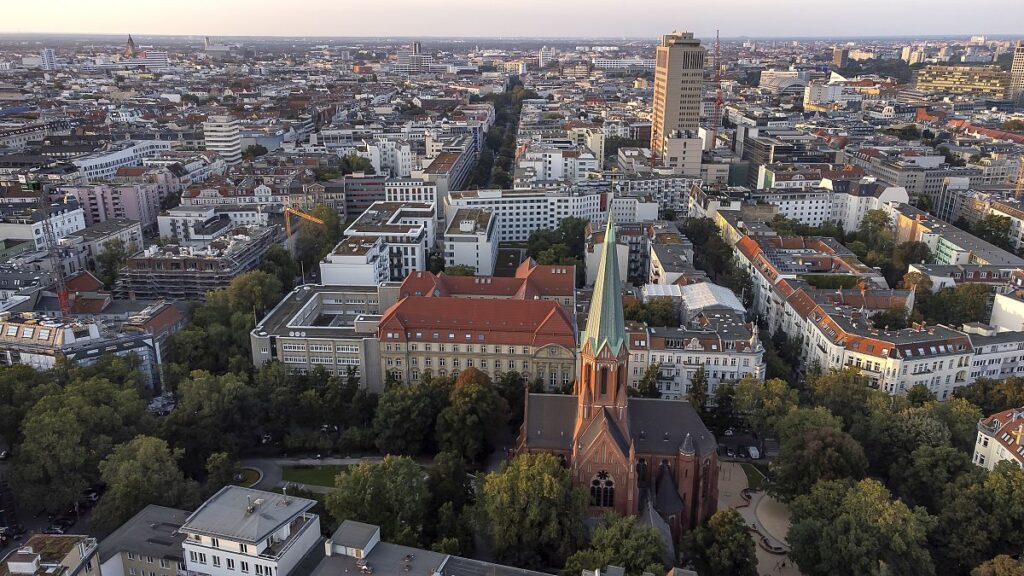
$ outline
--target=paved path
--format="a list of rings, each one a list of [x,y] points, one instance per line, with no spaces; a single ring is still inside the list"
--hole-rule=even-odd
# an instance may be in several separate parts
[[[740,463],[734,462],[721,462],[719,472],[719,509],[734,508],[740,513],[748,527],[752,528],[751,535],[756,545],[755,549],[758,561],[758,571],[759,575],[800,576],[800,572],[785,554],[775,554],[767,550],[761,543],[762,536],[767,538],[769,542],[784,547],[788,552],[789,546],[784,540],[789,527],[789,518],[787,508],[763,492],[749,493],[750,500],[744,497],[744,491],[748,486],[746,475]]]

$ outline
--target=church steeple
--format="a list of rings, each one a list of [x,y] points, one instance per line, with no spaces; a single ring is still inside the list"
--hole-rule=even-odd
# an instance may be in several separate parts
[[[123,56],[126,58],[135,58],[137,54],[137,49],[131,34],[129,34],[127,44],[124,51]]]
[[[603,245],[603,251],[597,275],[585,331],[581,340],[581,348],[590,345],[592,354],[598,355],[606,343],[612,356],[618,356],[625,346],[626,342],[617,250],[617,238],[612,216],[609,212]]]

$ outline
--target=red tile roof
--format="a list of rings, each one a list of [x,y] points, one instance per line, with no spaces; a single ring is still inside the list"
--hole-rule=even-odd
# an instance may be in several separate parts
[[[540,300],[467,299],[453,298],[430,298],[410,296],[402,299],[385,311],[378,328],[378,337],[384,341],[410,341],[542,346],[550,344],[557,344],[575,350],[576,344],[572,322],[558,303]]]

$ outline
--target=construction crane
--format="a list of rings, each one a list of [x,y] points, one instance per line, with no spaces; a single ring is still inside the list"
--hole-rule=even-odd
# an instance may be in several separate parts
[[[51,214],[51,205],[46,194],[42,189],[38,188],[40,195],[39,199],[43,233],[48,257],[50,262],[55,283],[55,291],[58,299],[60,316],[64,318],[70,315],[70,301],[63,266],[63,262],[52,223]],[[34,181],[28,185],[30,190],[37,189]],[[63,203],[67,205],[67,195]]]
[[[290,216],[293,215],[297,216],[305,220],[315,224],[324,225],[326,222],[321,219],[317,218],[301,210],[289,207],[284,207],[284,216],[286,235],[287,239],[290,239],[292,235],[291,226],[291,220]]]

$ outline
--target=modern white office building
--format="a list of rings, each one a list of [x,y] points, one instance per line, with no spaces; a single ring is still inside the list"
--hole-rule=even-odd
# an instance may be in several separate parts
[[[106,149],[72,160],[82,176],[83,184],[112,178],[121,167],[142,165],[144,159],[152,157],[171,149],[171,141],[147,140],[125,141],[109,145]]]
[[[203,125],[205,145],[206,149],[218,153],[228,165],[240,164],[242,155],[241,142],[241,132],[237,120],[227,116],[211,116]]]
[[[351,237],[342,240],[320,263],[321,283],[326,286],[377,286],[390,280],[390,262],[387,246],[382,238],[366,238]]]
[[[488,208],[497,218],[498,242],[526,241],[533,230],[544,228],[557,228],[562,219],[570,216],[600,222],[607,212],[607,205],[610,200],[610,194],[587,192],[566,188],[543,190],[504,190],[500,189],[453,192],[446,199],[445,215],[454,214],[459,208]],[[452,224],[450,215],[447,224]]]
[[[427,257],[435,242],[435,205],[426,203],[375,202],[344,231],[348,238],[369,241],[380,239],[387,246],[391,280],[403,280],[410,272],[426,270]]]

